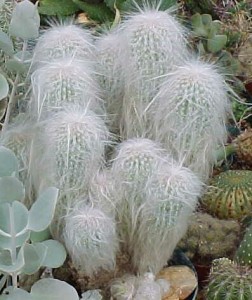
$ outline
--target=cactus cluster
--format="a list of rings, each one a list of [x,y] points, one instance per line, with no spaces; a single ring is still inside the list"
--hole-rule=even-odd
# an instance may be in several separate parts
[[[236,261],[243,265],[252,266],[252,225],[250,225],[246,230],[245,234],[242,241],[241,242],[235,256]]]
[[[175,247],[186,231],[189,219],[195,209],[202,190],[202,181],[208,178],[215,160],[214,152],[226,140],[225,119],[229,110],[228,87],[216,68],[193,57],[186,45],[186,31],[170,10],[164,11],[148,7],[126,18],[117,28],[103,36],[94,38],[89,31],[72,24],[53,24],[37,41],[31,67],[31,83],[32,91],[27,113],[32,131],[30,135],[27,180],[30,190],[37,194],[43,189],[51,185],[58,187],[60,191],[51,231],[53,237],[64,243],[76,268],[91,276],[101,269],[115,269],[116,255],[125,251],[131,258],[132,271],[142,274],[150,271],[155,275],[171,256]],[[117,133],[116,138],[120,143],[115,148],[110,132]],[[114,153],[110,156],[107,145]],[[144,296],[139,292],[138,299]]]

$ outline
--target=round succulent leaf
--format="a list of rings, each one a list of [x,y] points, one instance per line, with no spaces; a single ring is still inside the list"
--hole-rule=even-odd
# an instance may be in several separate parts
[[[51,238],[51,235],[49,227],[44,230],[39,232],[34,232],[33,230],[30,234],[30,240],[33,242],[41,242],[47,240]]]
[[[202,17],[198,12],[191,17],[191,22],[193,29],[194,33],[198,36],[206,37],[208,36],[208,32],[207,28],[203,25],[202,18]]]
[[[5,64],[7,70],[11,72],[20,73],[25,73],[27,70],[27,68],[25,64],[19,61],[17,61],[14,57],[13,59],[9,59]]]
[[[214,37],[207,40],[207,48],[209,52],[215,53],[223,49],[225,46],[227,42],[227,36],[225,35],[215,35]]]
[[[15,201],[21,201],[24,199],[25,195],[25,190],[23,185],[22,182],[15,177],[9,176],[4,177],[0,178],[0,203],[7,203],[5,202],[11,203]]]
[[[12,16],[9,28],[10,35],[21,38],[25,40],[35,38],[37,38],[39,34],[40,19],[37,7],[37,5],[35,5],[31,2],[27,0],[24,0],[24,1],[16,3],[12,13]]]
[[[3,146],[0,146],[0,177],[6,176],[10,176],[15,173],[16,174],[17,174],[19,169],[18,165],[18,161],[13,151]]]
[[[28,275],[31,275],[38,271],[42,265],[42,263],[47,253],[47,249],[46,245],[40,244],[42,243],[30,244],[26,243],[24,246],[24,254],[25,264],[21,271],[21,273]]]
[[[0,270],[1,272],[10,274],[14,272],[19,272],[23,267],[25,263],[23,247],[21,247],[17,255],[16,261],[12,263],[10,251],[5,250],[0,252]]]
[[[44,258],[43,263],[42,261],[43,266],[51,268],[57,268],[61,266],[62,266],[65,261],[67,254],[65,249],[63,245],[59,242],[51,239],[52,240],[47,240],[40,243],[41,244],[48,248],[47,249],[46,255]]]
[[[41,279],[34,284],[31,289],[31,294],[35,300],[53,299],[56,300],[79,300],[79,297],[77,292],[72,286],[65,282],[57,279],[49,278],[43,278],[45,279]]]
[[[22,289],[18,288],[9,287],[4,290],[4,292],[5,294],[1,296],[1,300],[33,300],[32,296],[26,291]]]
[[[58,196],[58,189],[54,187],[49,187],[51,188],[47,188],[44,192],[43,191],[36,201],[32,206],[29,212],[29,224],[28,226],[30,230],[37,232],[39,232],[47,228],[50,224],[53,218]]]
[[[12,56],[14,52],[14,47],[12,41],[8,35],[4,32],[1,29],[0,32],[0,49],[2,50],[8,55]]]
[[[5,77],[1,74],[0,75],[0,100],[1,100],[7,97],[8,95],[9,89],[9,85]]]

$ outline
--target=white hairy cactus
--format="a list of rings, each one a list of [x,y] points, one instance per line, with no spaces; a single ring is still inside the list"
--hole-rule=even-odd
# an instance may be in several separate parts
[[[49,62],[54,59],[70,57],[74,57],[79,60],[85,60],[89,61],[94,59],[95,49],[92,36],[90,32],[77,26],[70,22],[63,23],[51,23],[51,28],[46,30],[39,38],[34,50],[34,54],[32,64],[32,69],[37,68],[37,67]]]
[[[47,64],[35,70],[31,77],[33,92],[32,99],[30,105],[31,113],[36,116],[39,121],[42,115],[44,118],[49,113],[57,111],[66,105],[71,104],[78,104],[85,108],[88,108],[100,114],[103,112],[102,106],[103,106],[100,96],[100,90],[91,64],[90,63],[77,60],[71,57],[66,58],[62,57]]]
[[[146,184],[145,191],[143,196],[146,200],[139,215],[138,229],[136,237],[134,241],[133,258],[133,263],[137,271],[141,274],[150,271],[156,274],[165,265],[172,254],[178,242],[186,232],[188,221],[195,208],[202,189],[202,183],[192,171],[187,168],[181,166],[173,160],[167,164],[162,166],[149,180]]]
[[[215,154],[218,147],[225,144],[227,135],[225,125],[227,114],[230,110],[229,100],[227,95],[228,87],[223,78],[213,65],[197,60],[190,60],[185,64],[177,68],[172,74],[168,75],[155,99],[155,103],[153,111],[154,116],[153,138],[162,143],[162,145],[172,153],[173,157],[179,161],[184,161],[184,165],[187,166],[200,176],[203,180],[207,179],[215,161]]]
[[[108,143],[109,133],[102,119],[90,110],[77,106],[68,106],[40,124],[41,129],[34,141],[33,152],[33,169],[32,176],[36,190],[39,190],[47,186],[54,185],[60,189],[60,196],[56,208],[55,219],[56,223],[61,217],[65,215],[79,196],[87,194],[90,182],[94,176],[98,173],[104,162],[105,147]],[[60,239],[58,230],[56,227],[54,236]]]
[[[115,266],[116,254],[118,247],[118,241],[116,233],[116,225],[115,220],[104,213],[101,209],[87,205],[82,205],[78,204],[65,218],[64,242],[75,267],[84,272],[86,275],[91,276],[101,269],[109,270],[113,270]]]
[[[97,54],[97,70],[99,82],[102,88],[103,96],[104,101],[106,106],[106,111],[108,115],[109,123],[109,127],[111,131],[115,133],[119,133],[119,124],[121,115],[123,99],[124,88],[123,71],[121,61],[121,57],[124,50],[122,47],[121,35],[119,34],[118,30],[113,30],[102,35],[96,40]]]
[[[146,183],[151,176],[156,172],[160,165],[167,160],[166,154],[160,149],[158,144],[148,139],[140,138],[135,139],[131,139],[123,142],[119,145],[115,158],[112,163],[111,172],[114,179],[114,187],[115,194],[114,198],[118,198],[117,203],[116,202],[119,221],[118,228],[120,236],[130,250],[134,245],[133,239],[136,233],[138,216],[140,210],[145,200],[144,193]]]
[[[182,65],[188,54],[186,46],[185,31],[181,24],[175,18],[172,14],[172,10],[160,11],[157,9],[147,7],[139,12],[129,16],[127,20],[123,22],[121,26],[122,44],[123,51],[121,57],[123,72],[125,75],[125,90],[123,104],[121,124],[121,134],[124,139],[135,137],[145,137],[149,130],[149,126],[152,126],[149,119],[148,107],[163,80],[164,75],[174,70],[177,65]]]

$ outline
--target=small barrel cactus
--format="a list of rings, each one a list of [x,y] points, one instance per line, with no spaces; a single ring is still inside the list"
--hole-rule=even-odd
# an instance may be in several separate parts
[[[71,23],[51,23],[51,28],[46,30],[40,37],[38,41],[34,50],[34,54],[33,58],[32,69],[36,68],[55,59],[62,58],[70,57],[74,57],[79,60],[86,60],[88,61],[94,57],[95,48],[93,44],[93,39],[91,33],[87,30],[85,30]]]
[[[182,250],[186,252],[187,256],[194,261],[201,260],[210,262],[211,260],[223,257],[224,256],[233,257],[239,242],[240,227],[239,223],[235,220],[222,220],[215,218],[210,215],[206,213],[196,212],[191,218],[189,224],[187,232],[178,245]]]
[[[211,270],[210,275],[209,282],[206,289],[206,300],[234,300],[232,299],[247,300],[252,299],[252,271],[249,267],[241,266],[230,260],[226,258],[221,258],[213,261]]]
[[[70,104],[78,104],[85,108],[88,108],[100,114],[103,112],[102,106],[102,102],[100,98],[100,91],[92,67],[89,63],[82,62],[72,58],[60,58],[49,63],[41,67],[34,71],[31,78],[33,90],[32,100],[30,104],[31,113],[36,116],[38,120],[43,119],[50,113],[60,110],[63,107]]]
[[[238,249],[236,255],[235,259],[241,264],[244,265],[252,266],[252,225],[250,225],[247,229]]]
[[[202,203],[206,208],[208,212],[222,219],[230,219],[228,218],[238,219],[238,220],[247,215],[251,215],[252,209],[252,171],[248,170],[227,170],[229,171],[223,172],[216,176],[210,181],[208,190],[202,199]]]
[[[169,150],[175,159],[182,162],[204,180],[207,180],[215,162],[216,158],[216,150],[226,142],[227,132],[226,133],[225,123],[230,107],[227,95],[228,87],[223,78],[212,65],[198,60],[190,60],[178,68],[166,78],[155,99],[156,104],[153,111],[154,119],[154,124],[152,132],[153,138],[162,143],[163,147]]]
[[[248,129],[237,137],[236,142],[236,153],[239,160],[244,162],[248,165],[252,165],[252,129]]]
[[[99,208],[79,203],[73,209],[65,218],[64,241],[71,258],[75,267],[80,270],[91,276],[100,269],[112,270],[115,267],[116,253],[118,249],[118,241],[116,233],[116,225],[115,220],[107,215]]]
[[[185,30],[172,14],[172,10],[162,11],[158,11],[158,8],[147,8],[141,9],[139,13],[130,15],[120,26],[122,38],[122,46],[123,50],[121,59],[125,80],[125,84],[123,105],[121,123],[121,135],[124,139],[138,137],[145,137],[152,124],[149,123],[150,119],[148,108],[160,85],[163,81],[164,74],[174,70],[176,66],[182,64],[187,54],[185,34]]]
[[[199,195],[200,196],[202,185],[201,181],[188,168],[182,167],[177,162],[172,162],[172,164],[168,163],[157,170],[153,176],[149,178],[145,186],[145,190],[143,194],[145,201],[138,213],[139,213],[138,227],[133,249],[133,263],[136,270],[140,273],[150,271],[155,274],[160,271],[172,254],[178,242],[186,232],[189,218],[192,214],[196,206]]]

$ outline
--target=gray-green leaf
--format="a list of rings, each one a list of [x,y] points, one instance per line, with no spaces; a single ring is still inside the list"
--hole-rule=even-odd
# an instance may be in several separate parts
[[[44,230],[39,232],[36,232],[32,231],[30,235],[30,240],[33,242],[41,242],[47,240],[51,238],[51,234],[49,228],[49,227]]]
[[[14,52],[14,47],[12,41],[8,35],[4,32],[1,29],[0,32],[0,49],[1,49],[8,55],[12,56]]]
[[[23,268],[25,262],[24,259],[24,254],[22,246],[18,253],[17,258],[15,262],[12,262],[11,259],[10,252],[8,251],[1,251],[0,256],[0,271],[10,274],[10,273],[17,272]]]
[[[20,181],[15,177],[9,176],[4,177],[0,178],[0,203],[7,203],[5,202],[11,203],[15,201],[21,201],[24,199],[25,195],[25,190],[23,185],[21,181]]]
[[[18,165],[18,161],[13,151],[3,146],[0,146],[0,177],[6,176],[10,176],[14,173],[18,174],[18,169],[19,169]]]
[[[27,0],[23,0],[22,2],[17,3],[13,11],[9,29],[10,34],[13,36],[21,38],[25,40],[35,38],[37,38],[39,34],[40,19],[37,7],[38,6],[31,3],[31,2]]]
[[[5,77],[1,74],[0,75],[0,100],[1,100],[7,97],[8,95],[9,90],[9,86],[7,81]]]
[[[59,242],[55,240],[46,240],[46,241],[39,243],[44,245],[48,248],[47,251],[46,255],[42,263],[44,265],[43,266],[51,268],[57,268],[61,266],[64,262],[66,258],[66,251],[63,245]]]
[[[5,290],[6,293],[8,290],[8,295],[4,295],[0,297],[1,300],[34,300],[30,294],[26,291],[22,289],[16,288],[14,288],[10,287]],[[4,298],[1,298],[2,297]]]
[[[58,300],[79,300],[79,297],[77,291],[70,285],[63,281],[58,280],[58,279],[49,278],[45,278],[38,281],[32,286],[31,291],[31,295],[37,300],[51,299]]]
[[[43,230],[47,228],[50,224],[53,218],[58,196],[58,189],[54,187],[49,187],[51,188],[48,188],[43,192],[32,206],[29,212],[29,229],[33,231],[38,232]]]

